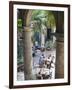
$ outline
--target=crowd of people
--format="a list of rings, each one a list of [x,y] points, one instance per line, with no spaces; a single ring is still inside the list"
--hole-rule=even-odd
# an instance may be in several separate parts
[[[37,69],[36,74],[36,78],[39,79],[51,79],[52,78],[53,68],[55,68],[55,55],[51,54],[51,53],[48,54],[48,51],[50,51],[46,49],[48,48],[43,48],[39,46],[37,42],[35,42],[35,44],[32,48],[33,53],[32,56],[35,57],[36,57],[36,60],[34,60],[35,63],[37,64],[33,66],[36,67],[36,71]],[[36,61],[37,60],[38,61],[40,62],[36,63]],[[47,56],[46,53],[47,52],[48,55]],[[39,51],[40,53],[38,56]],[[39,58],[37,58],[38,57],[39,55]]]
[[[40,56],[39,63],[39,71],[36,75],[38,80],[39,79],[51,79],[52,75],[52,68],[56,67],[55,66],[55,60],[54,62],[55,57],[50,54],[48,57],[44,57],[46,56],[43,54]]]

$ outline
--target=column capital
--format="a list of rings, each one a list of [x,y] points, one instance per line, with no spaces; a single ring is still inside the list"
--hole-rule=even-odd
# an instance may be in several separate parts
[[[29,26],[24,26],[23,28],[23,32],[30,32],[31,31],[31,27]]]

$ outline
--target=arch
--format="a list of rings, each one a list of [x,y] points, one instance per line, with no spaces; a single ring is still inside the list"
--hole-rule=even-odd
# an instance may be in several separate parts
[[[26,26],[30,26],[30,23],[32,15],[32,10],[28,10],[26,18]]]
[[[64,43],[63,38],[61,43],[61,41],[59,42],[58,40],[61,40],[61,35],[63,35],[64,29],[63,25],[64,23],[62,18],[63,18],[62,14],[58,12],[53,12],[54,17],[56,21],[56,31],[59,35],[59,37],[57,37],[57,41],[58,41],[57,44],[57,48],[56,46],[57,51],[56,58],[57,58],[56,65],[56,73],[55,71],[56,76],[55,74],[56,78],[63,78],[64,76],[64,70],[63,72],[64,66],[63,67],[64,63],[63,65],[64,58],[64,54],[63,56],[64,52],[63,50],[64,48]],[[28,27],[24,29],[27,29],[25,30],[24,31],[23,35],[24,39],[24,43],[28,44],[25,46],[24,45],[25,53],[25,63],[26,61],[24,69],[27,69],[25,71],[26,75],[25,73],[26,79],[32,79],[32,63],[31,52],[32,54],[31,49],[31,44],[30,39],[31,41],[30,29],[30,25],[32,14],[32,10],[26,10],[24,14],[24,23],[25,27]],[[63,58],[60,57],[61,55],[62,57]],[[61,23],[60,25],[58,24]],[[62,68],[62,72],[61,70]],[[30,66],[27,66],[28,65]]]

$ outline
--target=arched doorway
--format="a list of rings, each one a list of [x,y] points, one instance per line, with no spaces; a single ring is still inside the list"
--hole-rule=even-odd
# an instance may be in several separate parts
[[[24,23],[23,26],[23,43],[25,43],[24,48],[24,71],[25,79],[28,80],[33,79],[33,77],[32,73],[33,75],[32,70],[33,59],[32,56],[32,50],[31,35],[31,30],[30,25],[32,14],[32,10],[26,10],[25,12],[24,10],[23,17],[24,22],[22,23]],[[63,78],[64,76],[64,62],[63,64],[64,60],[64,54],[63,56],[64,52],[63,50],[64,48],[64,43],[63,38],[64,34],[63,36],[64,29],[63,24],[64,26],[64,19],[63,14],[64,16],[63,12],[53,12],[54,18],[55,16],[56,24],[56,29],[57,35],[56,33],[57,40],[56,53],[57,51],[56,56],[56,67],[55,74],[55,78]]]

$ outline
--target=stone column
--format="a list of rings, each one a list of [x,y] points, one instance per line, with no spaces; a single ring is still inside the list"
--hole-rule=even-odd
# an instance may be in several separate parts
[[[31,35],[31,31],[29,27],[24,27],[23,36],[23,41],[24,45],[23,43],[24,47],[24,74],[25,80],[31,80],[32,78],[32,48]]]
[[[63,11],[60,11],[56,12],[56,19],[55,17],[56,21],[56,31],[57,35],[56,40],[57,38],[56,45],[57,45],[56,48],[56,63],[55,74],[55,78],[64,78],[64,12]]]
[[[56,49],[56,65],[55,74],[55,78],[64,78],[64,38],[62,34],[59,34],[57,37],[56,46],[57,44]]]

